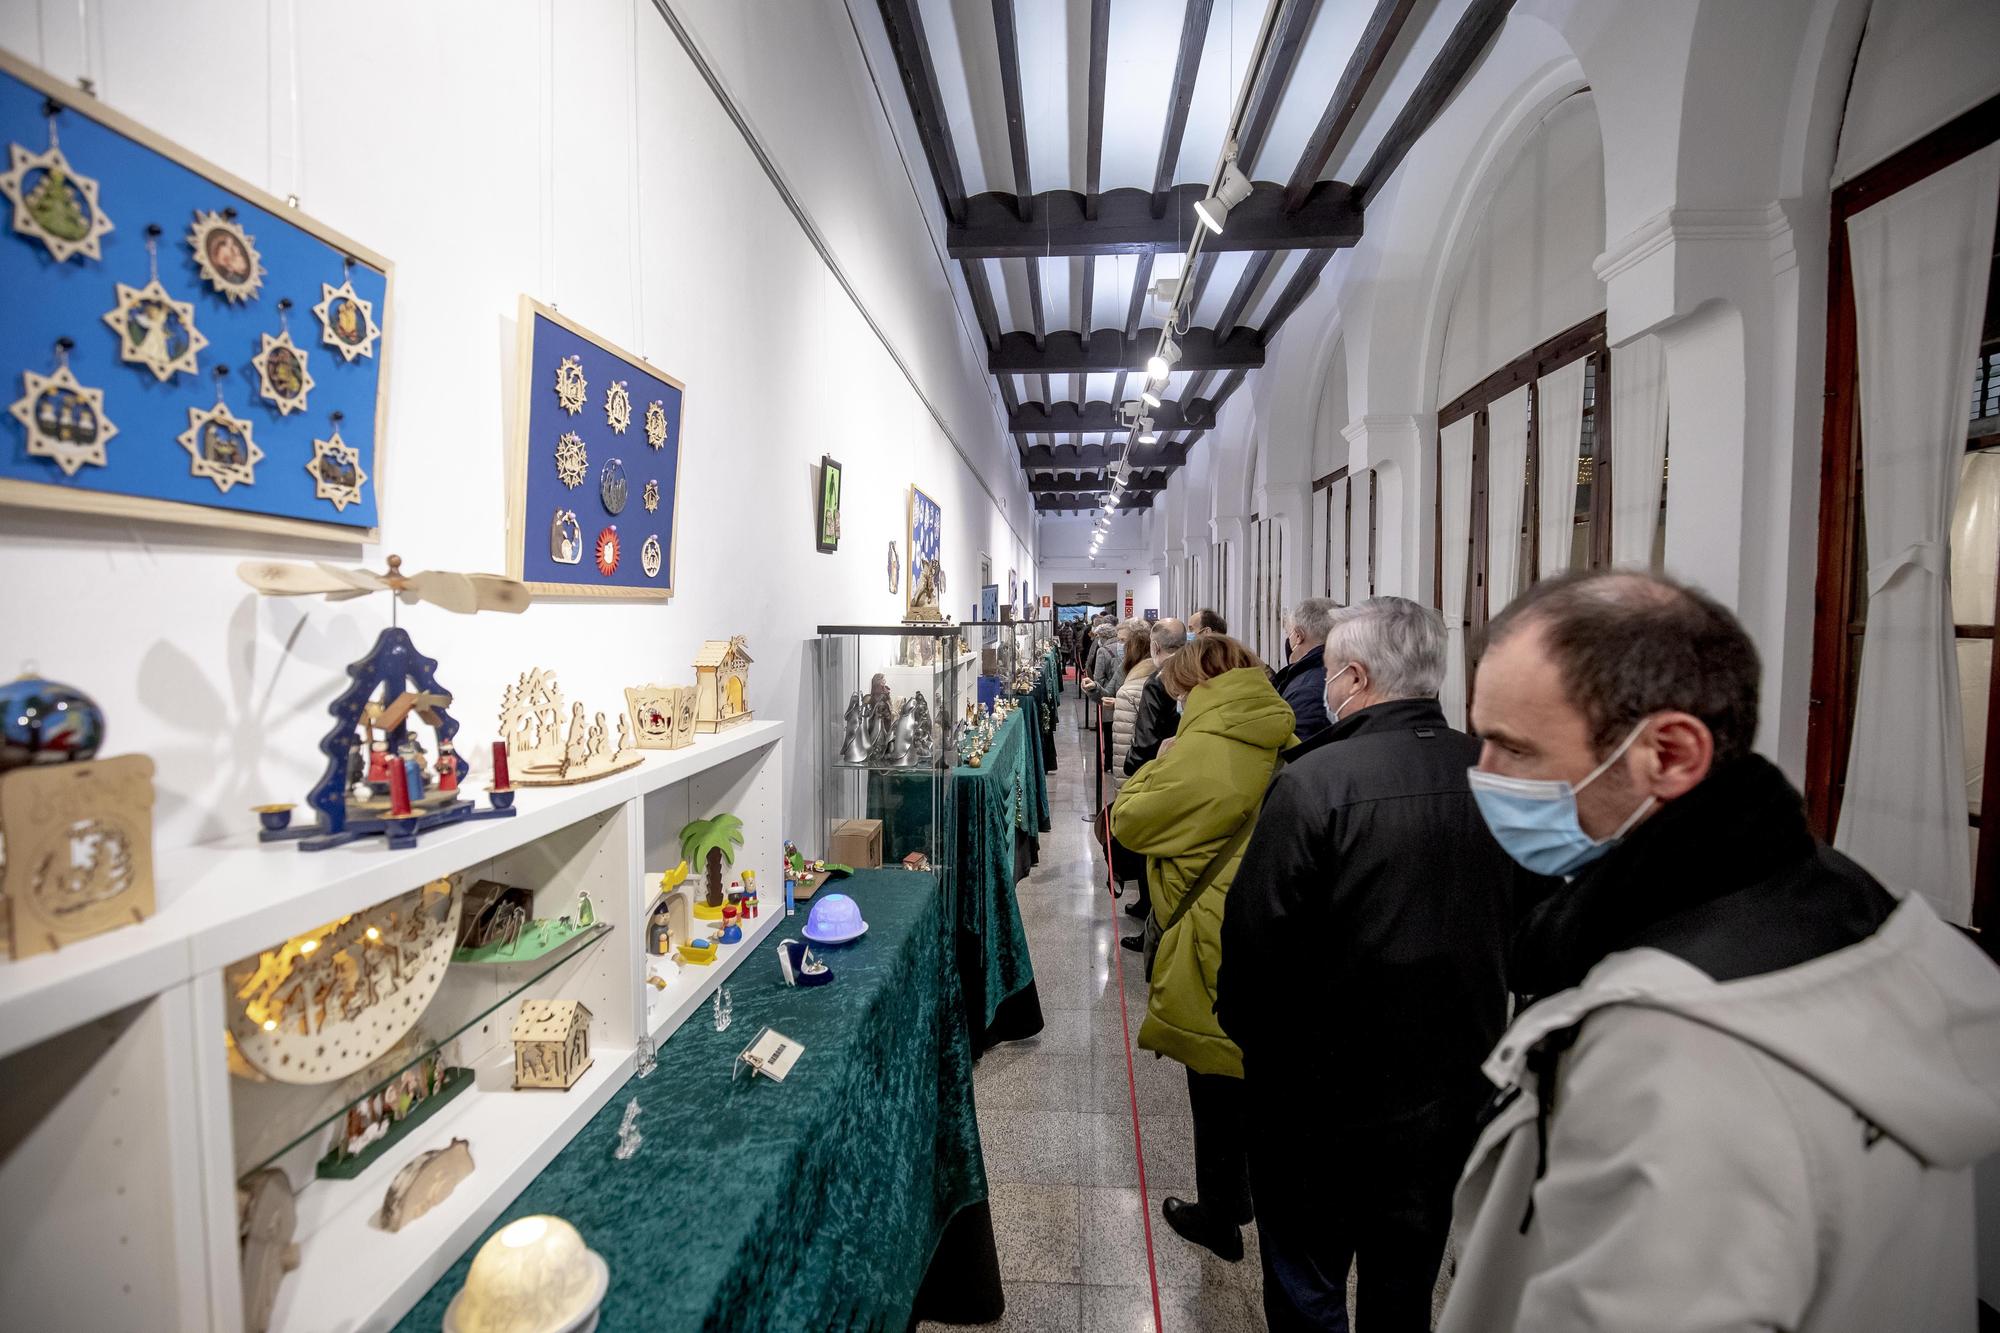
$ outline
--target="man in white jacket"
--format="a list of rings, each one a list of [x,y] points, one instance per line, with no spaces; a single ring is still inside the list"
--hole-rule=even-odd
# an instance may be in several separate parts
[[[1976,1316],[1971,1165],[2000,1146],[2000,969],[1914,893],[1899,899],[1811,835],[1797,791],[1752,749],[1760,665],[1736,619],[1704,595],[1648,575],[1571,575],[1536,586],[1491,623],[1471,717],[1485,744],[1472,786],[1492,832],[1529,870],[1570,878],[1525,920],[1515,940],[1510,985],[1535,999],[1504,1035],[1485,1066],[1498,1091],[1460,1182],[1454,1226],[1463,1251],[1439,1333],[1728,1330],[1973,1333]]]

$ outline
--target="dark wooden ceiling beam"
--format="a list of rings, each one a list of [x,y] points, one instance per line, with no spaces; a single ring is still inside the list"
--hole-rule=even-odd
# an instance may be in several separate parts
[[[1215,325],[1219,335],[1225,336],[1234,330],[1277,257],[1278,251],[1265,251],[1252,256],[1248,261]]]
[[[1101,508],[1103,492],[1035,492],[1034,507],[1040,512],[1063,511],[1081,512]],[[1157,492],[1127,491],[1121,499],[1120,507],[1127,510],[1152,508]]]
[[[1024,468],[1035,469],[1057,468],[1090,471],[1104,471],[1117,465],[1124,453],[1121,448],[1095,444],[1086,445],[1064,444],[1058,445],[1036,444],[1021,451]],[[1171,470],[1186,463],[1186,450],[1174,444],[1162,442],[1151,446],[1133,446],[1128,457],[1123,458],[1136,470]]]
[[[1106,82],[1107,78],[1110,0],[1092,0],[1090,25],[1086,131],[1086,195],[1092,199],[1100,193]]]
[[[1063,471],[1036,475],[1030,478],[1030,489],[1036,491],[1106,491],[1110,483],[1109,474],[1102,468],[1077,471]],[[1138,491],[1154,491],[1164,488],[1170,476],[1168,469],[1134,470],[1127,481],[1126,494]]]
[[[1024,222],[1032,219],[1033,191],[1031,181],[1013,0],[991,0],[1017,205],[1027,211],[1018,212],[1018,218]]]
[[[1316,285],[1320,274],[1333,255],[1333,249],[1315,250],[1303,258],[1263,321],[1262,338],[1266,345],[1274,337],[1285,321]]]
[[[1286,186],[1283,205],[1289,210],[1300,206],[1358,113],[1416,4],[1416,0],[1379,0]]]
[[[1458,89],[1506,19],[1514,0],[1472,0],[1365,168],[1353,183],[1356,206],[1362,205],[1385,183]]]
[[[1237,138],[1239,166],[1248,174],[1257,162],[1258,155],[1297,62],[1299,52],[1318,6],[1318,0],[1287,0],[1278,18],[1270,46],[1246,105]]]
[[[1141,371],[1159,344],[1160,330],[1144,330],[1135,338],[1126,338],[1119,330],[1095,330],[1087,348],[1082,335],[1074,331],[1049,332],[1038,349],[1033,334],[1014,332],[1002,334],[988,361],[991,374],[1109,373],[1121,370]],[[1259,330],[1240,326],[1228,338],[1218,339],[1212,329],[1196,327],[1177,338],[1183,353],[1176,370],[1260,368],[1264,360],[1264,339]]]
[[[1173,186],[1169,208],[1156,215],[1151,196],[1144,190],[1124,187],[1093,196],[1067,190],[1049,191],[1026,202],[1010,194],[986,193],[966,199],[964,220],[947,225],[946,249],[951,258],[1024,258],[1033,256],[1180,253],[1198,224],[1192,208],[1207,192],[1204,183]],[[1354,244],[1362,235],[1362,216],[1352,203],[1348,187],[1340,182],[1315,182],[1298,208],[1287,212],[1284,187],[1272,182],[1254,182],[1251,195],[1231,211],[1227,230],[1204,240],[1204,252],[1334,248]]]
[[[1086,402],[1024,403],[1010,417],[1009,428],[1012,434],[1030,436],[1055,432],[1068,433],[1122,433],[1126,428],[1118,421],[1117,404],[1101,400]],[[1182,401],[1169,400],[1148,411],[1158,432],[1210,427],[1215,423],[1213,405],[1206,399],[1195,398]]]
[[[948,219],[954,223],[964,221],[966,194],[916,0],[879,0],[879,6],[924,151]]]
[[[1168,192],[1176,174],[1192,98],[1206,41],[1213,0],[1187,0],[1175,69],[1169,91],[1167,113],[1149,204],[1152,214],[1165,215],[1168,209]]]

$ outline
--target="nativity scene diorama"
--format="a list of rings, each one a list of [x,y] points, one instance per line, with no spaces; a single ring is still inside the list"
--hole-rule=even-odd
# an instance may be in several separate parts
[[[747,673],[752,660],[748,653],[746,636],[736,635],[724,640],[710,640],[704,644],[694,663],[697,676],[695,730],[710,734],[750,720],[753,714],[747,704]]]
[[[514,782],[521,786],[560,786],[592,781],[635,766],[642,761],[624,713],[617,715],[615,738],[607,726],[605,713],[597,712],[589,723],[581,700],[571,703],[565,726],[564,699],[555,671],[536,668],[525,672],[504,693],[499,717],[502,739],[510,756]]]
[[[511,816],[513,796],[504,742],[495,742],[490,808],[480,809],[459,792],[469,766],[457,750],[458,723],[447,710],[453,696],[436,679],[437,662],[420,654],[407,632],[392,622],[367,655],[346,668],[353,683],[328,708],[336,723],[318,745],[329,763],[305,802],[317,815],[312,827],[291,828],[291,806],[279,803],[257,807],[264,841],[296,840],[301,850],[320,851],[371,836],[383,836],[391,848],[412,847],[422,832],[461,821]],[[437,572],[403,575],[399,556],[389,556],[386,575],[332,566],[247,562],[237,568],[242,580],[266,595],[325,594],[329,600],[346,600],[385,589],[402,602],[425,601],[462,614],[490,610],[518,613],[528,605],[524,586],[495,576]],[[417,723],[431,731],[431,746],[424,745]]]

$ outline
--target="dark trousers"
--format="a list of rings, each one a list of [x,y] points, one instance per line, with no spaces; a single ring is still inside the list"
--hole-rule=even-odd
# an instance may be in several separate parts
[[[1193,1131],[1197,1201],[1206,1215],[1219,1223],[1245,1225],[1254,1219],[1248,1160],[1249,1138],[1243,1080],[1231,1076],[1205,1074],[1187,1070]]]
[[[1346,1294],[1350,1264],[1356,1269],[1356,1321],[1369,1333],[1430,1333],[1433,1293],[1448,1237],[1454,1184],[1472,1141],[1477,1106],[1451,1098],[1395,1124],[1357,1128],[1318,1127],[1327,1147],[1302,1156],[1297,1138],[1270,1132],[1251,1139],[1251,1171],[1262,1259],[1265,1314],[1270,1333],[1348,1333]],[[1260,1124],[1295,1124],[1314,1110],[1310,1104],[1280,1105],[1271,1088],[1252,1086],[1248,1105],[1268,1109]]]

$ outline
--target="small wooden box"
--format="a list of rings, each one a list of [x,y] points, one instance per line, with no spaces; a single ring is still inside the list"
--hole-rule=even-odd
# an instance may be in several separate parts
[[[874,819],[844,820],[834,828],[828,855],[830,861],[858,869],[879,867],[882,863],[883,835],[882,821]]]
[[[4,836],[4,857],[0,857],[0,942],[15,960],[32,956],[150,917],[155,909],[152,848],[153,760],[130,754],[111,759],[22,767],[0,776],[0,836]]]

